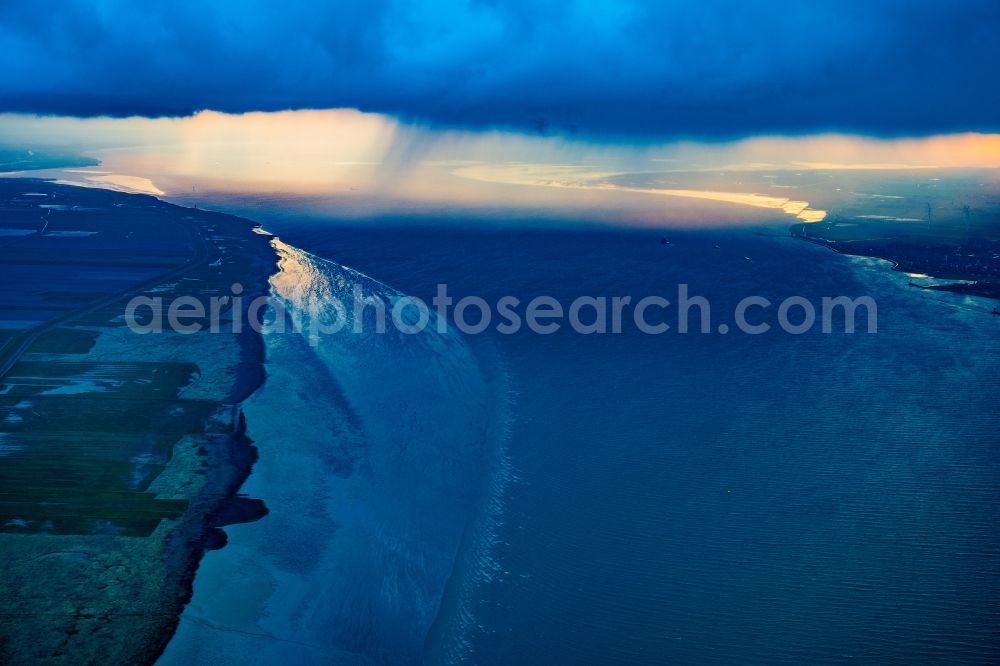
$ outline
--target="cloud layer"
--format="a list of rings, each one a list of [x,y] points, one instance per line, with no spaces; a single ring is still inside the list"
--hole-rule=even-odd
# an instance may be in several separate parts
[[[185,115],[204,108],[230,112],[303,108],[353,107],[435,124],[469,127],[495,126],[606,137],[725,137],[763,133],[794,133],[832,130],[876,134],[911,134],[1000,129],[1000,93],[995,70],[1000,58],[1000,4],[994,0],[818,0],[722,1],[686,2],[629,0],[422,2],[395,0],[332,3],[100,1],[65,0],[46,8],[36,2],[8,0],[0,4],[0,111],[82,115]]]

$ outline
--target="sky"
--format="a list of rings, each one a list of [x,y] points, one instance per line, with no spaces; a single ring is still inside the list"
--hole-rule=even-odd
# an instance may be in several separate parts
[[[34,0],[5,0],[0,5],[0,112],[89,116],[185,116],[206,109],[232,113],[345,107],[386,114],[410,124],[467,130],[511,129],[534,134],[575,136],[609,141],[722,140],[765,134],[848,133],[884,137],[1000,131],[1000,86],[996,85],[996,66],[1000,59],[1000,3],[995,0],[703,0],[460,1],[369,0],[354,2],[157,1],[67,0],[43,8]]]
[[[756,136],[735,141],[599,142],[513,131],[430,128],[401,121],[392,116],[346,109],[228,114],[210,110],[179,118],[82,118],[0,113],[0,142],[14,139],[42,150],[72,146],[100,161],[99,166],[30,172],[62,182],[145,192],[187,205],[236,206],[232,210],[259,220],[258,206],[290,207],[298,213],[354,220],[416,211],[467,218],[470,211],[531,211],[555,218],[647,226],[698,226],[748,223],[787,214],[809,222],[825,219],[825,209],[859,187],[866,191],[888,178],[934,188],[946,169],[977,169],[968,187],[1000,184],[1000,134],[966,133],[890,139],[837,134],[797,136]],[[856,173],[843,180],[841,169]]]

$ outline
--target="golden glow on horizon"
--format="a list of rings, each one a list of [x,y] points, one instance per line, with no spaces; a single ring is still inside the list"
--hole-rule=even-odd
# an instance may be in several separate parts
[[[207,111],[183,118],[99,118],[89,119],[0,115],[0,138],[9,133],[24,142],[95,146],[82,151],[101,160],[100,171],[118,180],[106,179],[107,183],[123,185],[122,176],[148,178],[158,193],[214,188],[239,191],[302,191],[312,193],[366,186],[393,142],[397,124],[387,117],[345,109],[325,111],[295,111],[233,115]]]
[[[510,132],[442,130],[406,124],[388,116],[347,109],[231,114],[206,111],[184,118],[81,118],[0,115],[0,142],[16,145],[74,147],[103,161],[98,169],[76,169],[75,179],[172,196],[195,196],[202,192],[243,193],[335,197],[441,205],[474,205],[550,209],[601,208],[631,219],[681,210],[683,200],[712,202],[783,211],[806,221],[820,221],[826,213],[808,207],[815,194],[803,192],[794,198],[780,196],[780,189],[799,187],[776,179],[772,192],[750,184],[741,192],[739,177],[719,186],[719,173],[950,168],[1000,168],[1000,135],[971,133],[904,139],[880,139],[833,134],[790,137],[764,136],[728,142],[694,142],[607,144]],[[607,182],[614,176],[652,172],[696,174],[674,187],[632,186],[627,181]],[[662,205],[650,205],[650,194],[664,197]]]
[[[938,168],[1000,168],[1000,134],[961,133],[917,138],[886,139],[837,134],[822,134],[794,137],[769,136],[749,138],[730,143],[707,146],[695,143],[680,144],[682,153],[690,158],[706,153],[719,157],[712,168],[738,170],[798,169],[807,170],[896,170]]]

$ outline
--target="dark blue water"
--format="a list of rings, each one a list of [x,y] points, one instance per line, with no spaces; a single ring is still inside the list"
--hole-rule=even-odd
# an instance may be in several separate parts
[[[999,323],[970,300],[922,297],[882,263],[852,259],[786,237],[762,237],[745,230],[670,233],[670,245],[659,243],[660,233],[592,230],[440,230],[385,222],[376,229],[263,217],[283,241],[357,269],[405,293],[429,299],[438,283],[447,283],[455,298],[551,295],[567,303],[577,296],[676,296],[679,282],[711,301],[714,324],[728,322],[739,298],[760,294],[776,303],[787,296],[873,296],[878,304],[878,333],[809,333],[645,335],[626,325],[623,335],[580,335],[564,329],[550,336],[485,334],[465,338],[489,380],[504,436],[480,492],[424,649],[424,660],[434,663],[997,663],[1000,657],[1000,529],[995,515],[1000,505]]]

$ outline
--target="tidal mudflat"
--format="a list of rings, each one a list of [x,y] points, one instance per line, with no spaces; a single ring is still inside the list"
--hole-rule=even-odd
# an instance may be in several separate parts
[[[262,381],[262,346],[254,331],[188,334],[167,332],[139,335],[126,327],[123,316],[128,299],[140,295],[210,297],[241,283],[247,296],[264,293],[275,259],[266,236],[253,233],[255,224],[241,218],[177,207],[147,196],[65,186],[37,180],[0,179],[0,229],[24,231],[6,235],[0,245],[0,270],[5,288],[0,296],[0,611],[0,663],[148,663],[154,661],[172,633],[190,591],[195,568],[205,550],[225,544],[221,524],[257,518],[267,511],[260,502],[235,495],[257,455],[244,430],[240,404]]]

